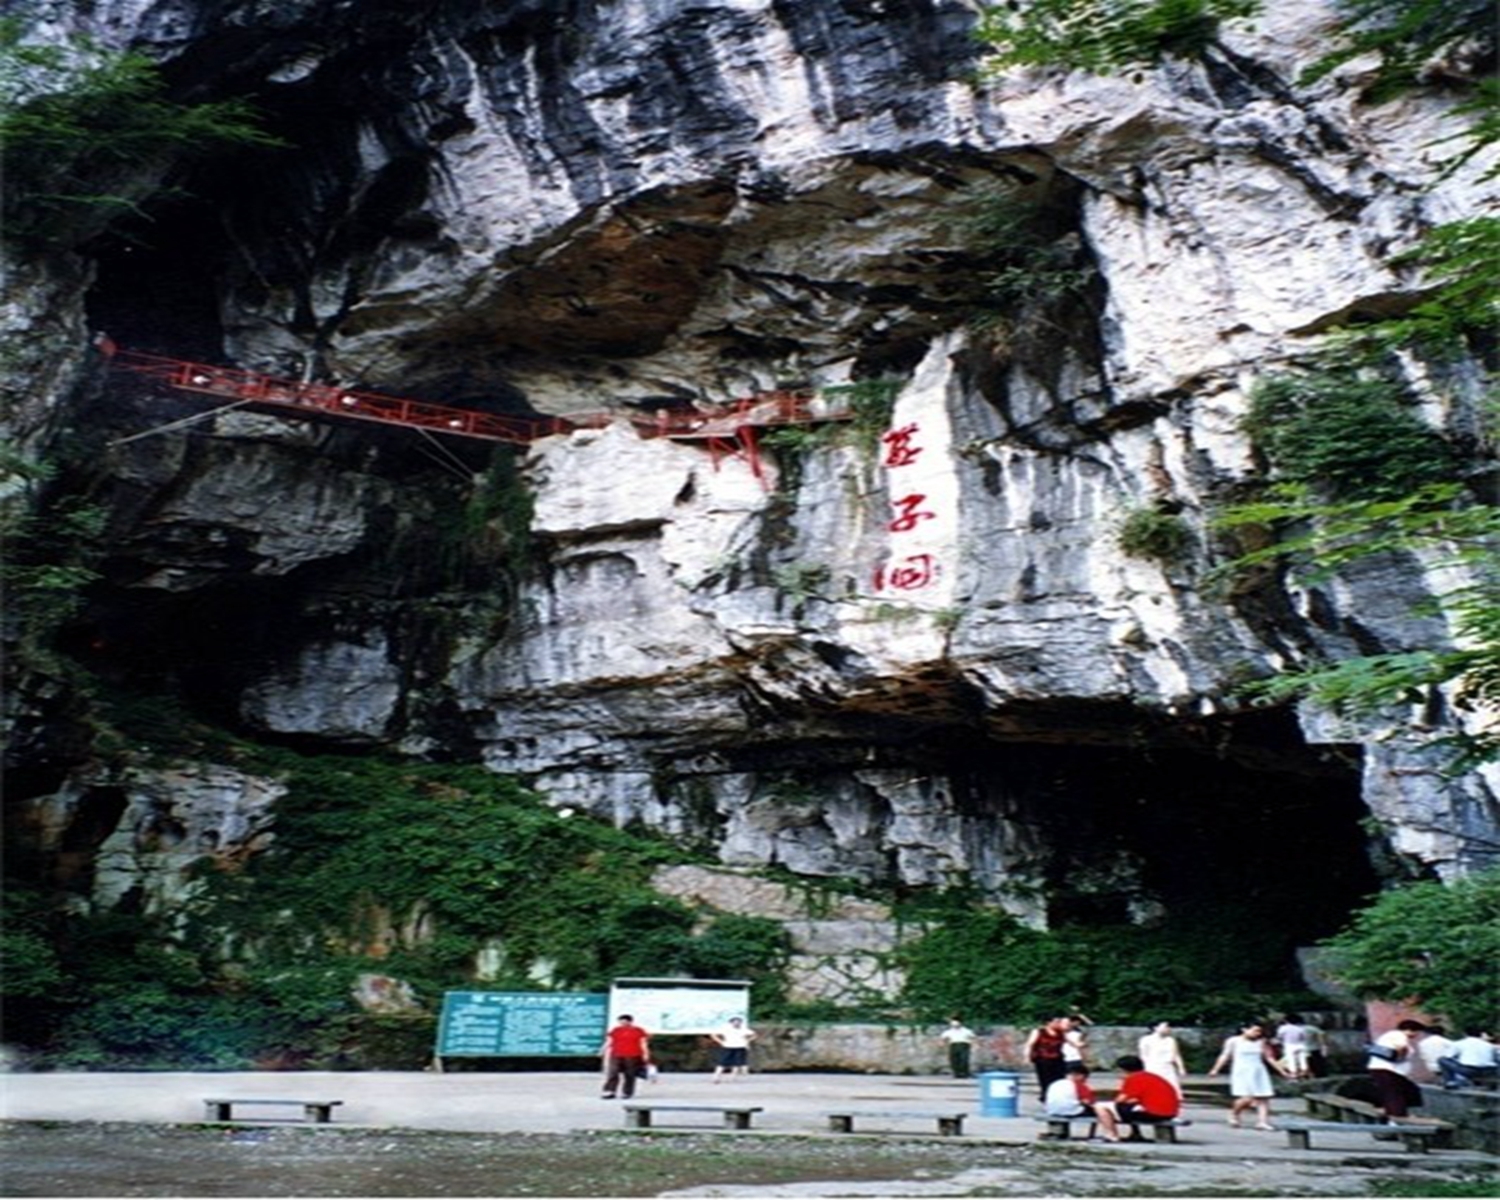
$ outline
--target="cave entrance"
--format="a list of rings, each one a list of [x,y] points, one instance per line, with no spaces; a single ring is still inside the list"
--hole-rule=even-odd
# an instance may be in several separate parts
[[[1289,966],[1292,951],[1334,934],[1380,885],[1361,790],[1361,751],[1356,745],[1308,745],[1290,709],[1271,709],[1207,718],[1172,718],[1120,704],[1072,704],[1054,701],[966,720],[948,708],[943,722],[908,723],[893,711],[857,718],[858,734],[836,750],[807,743],[763,745],[739,762],[764,778],[778,769],[801,779],[805,790],[859,804],[863,823],[885,846],[888,882],[903,890],[942,886],[958,865],[981,893],[1050,927],[1203,926],[1253,938],[1262,952],[1271,941]],[[901,867],[904,861],[942,864],[918,880]],[[831,823],[822,843],[843,843]]]
[[[1049,925],[1140,923],[1239,912],[1281,932],[1292,945],[1306,945],[1336,931],[1365,896],[1379,887],[1364,826],[1357,750],[1346,747],[1261,747],[1262,754],[1226,756],[1186,747],[1001,744],[978,751],[956,780],[962,810],[991,814],[1028,833],[1033,852],[1028,864],[1044,891]]]

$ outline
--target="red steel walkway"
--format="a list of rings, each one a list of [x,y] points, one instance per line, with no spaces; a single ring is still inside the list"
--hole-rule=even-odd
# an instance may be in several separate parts
[[[762,428],[851,420],[854,412],[846,406],[821,400],[815,391],[775,390],[702,410],[659,410],[653,417],[595,412],[556,416],[505,416],[316,383],[287,380],[252,371],[198,363],[124,349],[103,337],[98,348],[118,367],[178,389],[229,398],[246,404],[404,426],[438,433],[523,445],[541,438],[606,426],[620,419],[629,422],[641,436],[706,443],[714,454],[746,458],[757,478],[764,480],[755,431]]]

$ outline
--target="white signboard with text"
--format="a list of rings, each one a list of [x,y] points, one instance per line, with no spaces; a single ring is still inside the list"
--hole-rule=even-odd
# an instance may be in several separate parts
[[[750,982],[740,980],[657,979],[615,979],[610,993],[608,1019],[611,1026],[622,1013],[629,1015],[652,1035],[705,1034],[720,1030],[733,1016],[748,1020]]]

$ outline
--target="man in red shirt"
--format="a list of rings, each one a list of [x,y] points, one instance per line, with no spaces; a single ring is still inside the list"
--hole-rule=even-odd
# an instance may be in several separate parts
[[[627,1099],[633,1097],[637,1079],[643,1074],[650,1061],[648,1031],[634,1024],[632,1015],[622,1015],[617,1018],[617,1024],[607,1032],[601,1051],[606,1075],[603,1087],[603,1099],[615,1099],[617,1090]]]
[[[1115,1066],[1123,1072],[1114,1100],[1108,1106],[1120,1123],[1136,1125],[1158,1123],[1172,1120],[1179,1115],[1181,1102],[1178,1092],[1167,1078],[1145,1071],[1143,1059],[1133,1055],[1126,1055],[1116,1060]],[[1134,1129],[1132,1135],[1133,1140],[1141,1140],[1139,1129]]]

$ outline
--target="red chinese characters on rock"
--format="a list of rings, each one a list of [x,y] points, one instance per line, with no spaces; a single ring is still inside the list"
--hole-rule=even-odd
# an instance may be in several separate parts
[[[918,590],[929,586],[936,581],[940,568],[931,554],[919,554],[910,556],[888,566],[881,565],[875,569],[875,590]]]
[[[913,423],[884,433],[882,440],[886,447],[886,455],[883,465],[888,468],[894,468],[912,465],[923,449],[912,445],[919,427]]]
[[[933,519],[937,514],[927,511],[922,511],[921,506],[926,500],[926,496],[921,494],[910,494],[892,502],[897,514],[888,525],[889,532],[906,532],[915,528],[920,521]]]
[[[873,579],[875,590],[915,591],[931,586],[941,574],[940,564],[931,553],[913,553],[876,566]],[[889,471],[913,466],[923,449],[917,442],[919,427],[915,422],[888,431],[882,439],[885,449],[883,464]],[[891,534],[906,534],[916,530],[922,522],[936,518],[937,514],[924,508],[927,498],[923,493],[910,492],[892,501],[893,515],[886,527]]]

